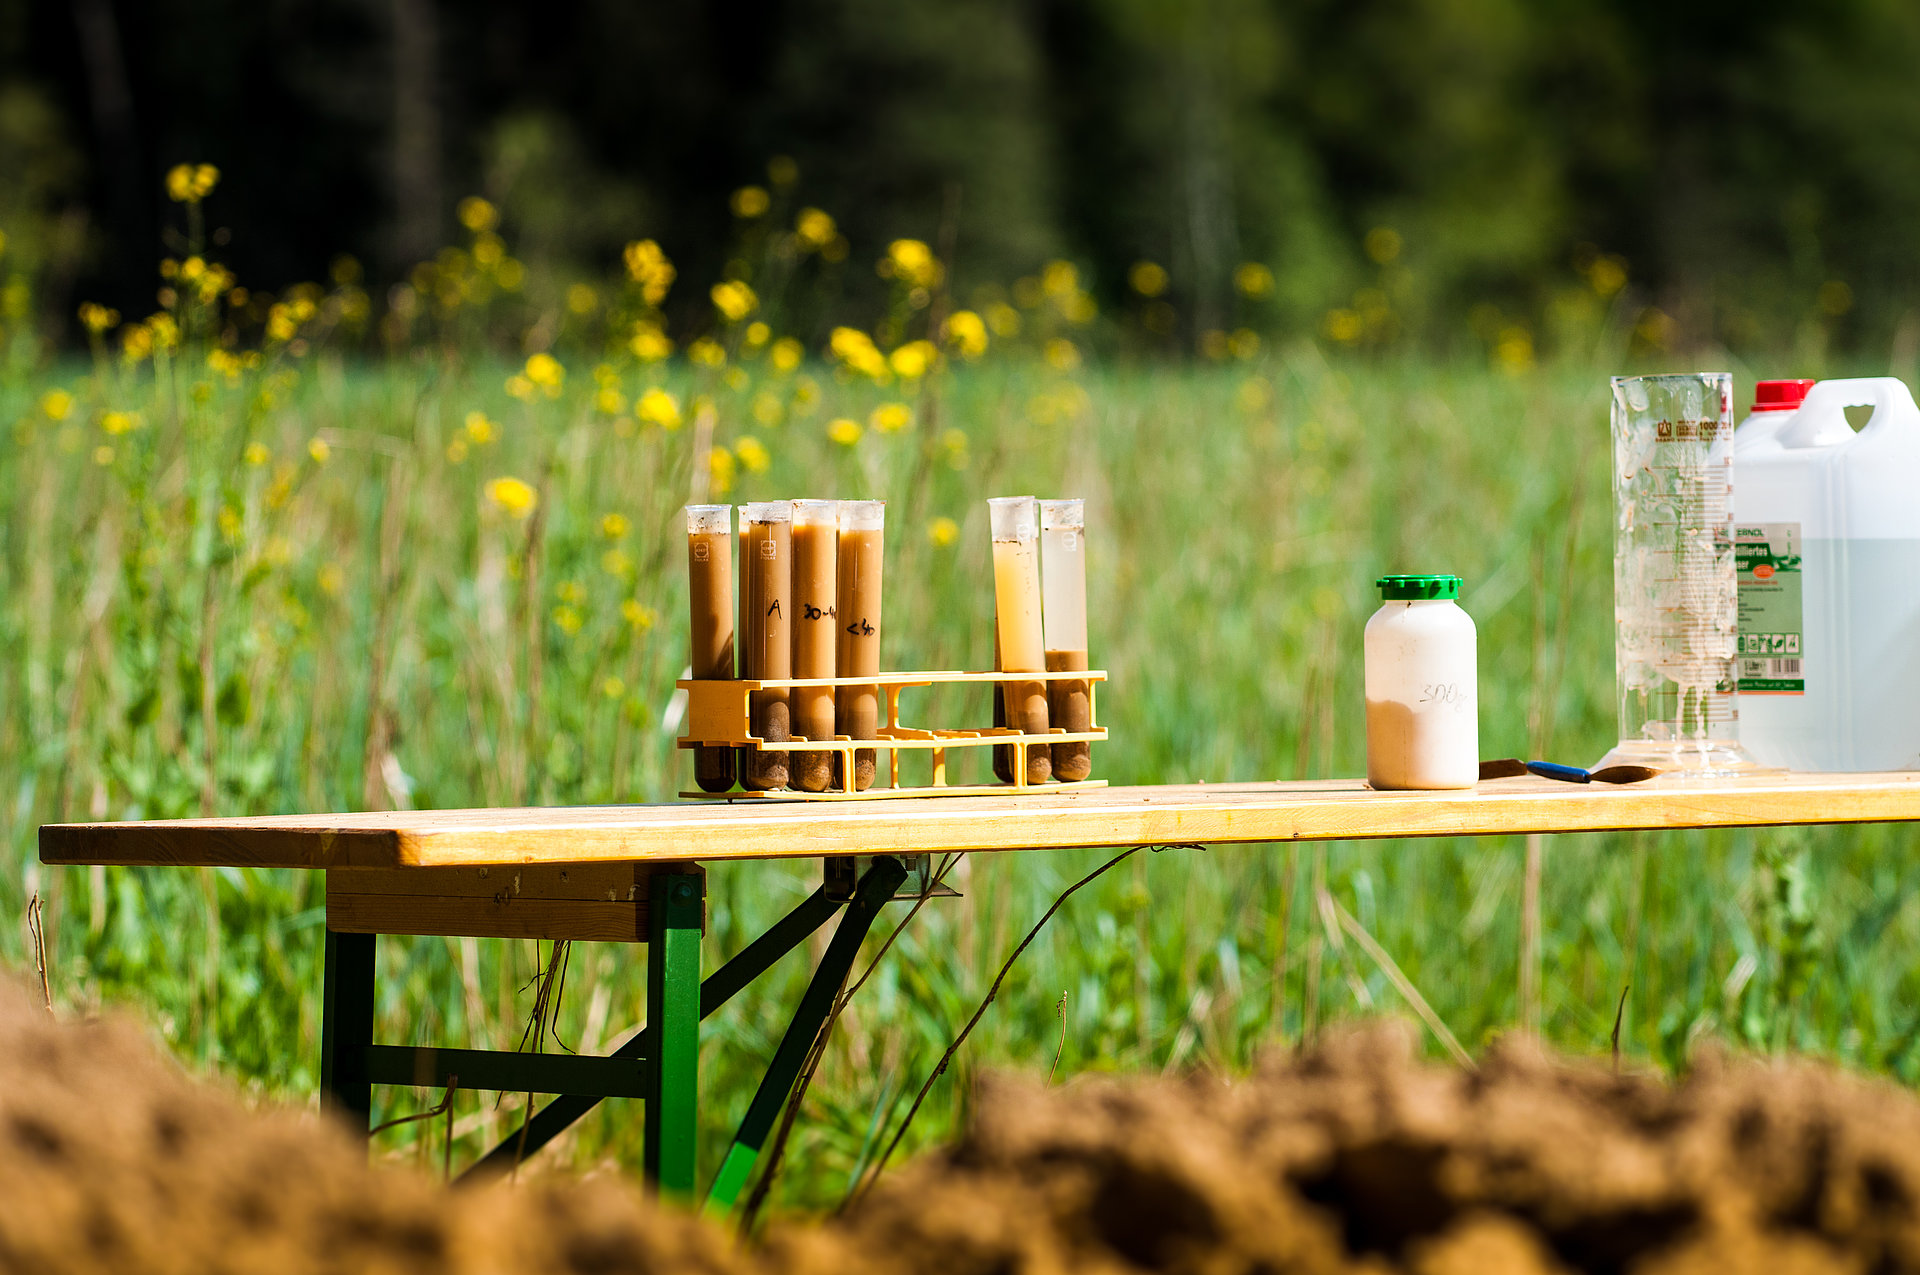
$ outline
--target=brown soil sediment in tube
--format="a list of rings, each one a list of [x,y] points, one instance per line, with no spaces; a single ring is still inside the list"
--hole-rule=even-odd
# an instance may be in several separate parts
[[[1046,667],[1044,645],[1037,540],[995,540],[992,544],[995,581],[996,666],[1001,672],[1044,671]],[[1046,736],[1050,728],[1047,685],[1044,681],[998,683],[1005,724],[1027,735]],[[1052,772],[1050,746],[1042,743],[1025,747],[1027,784],[1046,783]],[[996,744],[994,770],[1003,782],[1012,782],[1016,747]]]
[[[414,1168],[369,1168],[364,1146],[327,1120],[287,1110],[254,1110],[219,1088],[189,1080],[130,1022],[55,1023],[13,983],[0,994],[0,1268],[56,1275],[196,1271],[375,1272],[396,1275],[1136,1275],[1710,1275],[1920,1273],[1920,1102],[1902,1089],[1813,1064],[1734,1061],[1706,1052],[1682,1082],[1554,1060],[1522,1037],[1495,1043],[1475,1073],[1419,1060],[1415,1030],[1392,1022],[1331,1036],[1302,1056],[1280,1056],[1248,1077],[1085,1077],[1062,1086],[989,1074],[970,1101],[971,1123],[955,1144],[895,1169],[838,1221],[784,1220],[757,1249],[737,1245],[729,1231],[605,1178],[578,1182],[553,1173],[548,1153],[522,1166],[519,1185],[450,1191]]]
[[[880,529],[842,529],[838,535],[837,590],[838,604],[837,677],[879,673],[879,633],[881,620],[883,533]],[[836,732],[854,739],[875,739],[880,726],[878,684],[836,688]],[[855,790],[865,790],[872,786],[877,768],[877,752],[873,749],[858,749],[853,752]],[[845,786],[836,763],[835,784]]]
[[[784,679],[791,676],[792,628],[791,523],[783,521],[745,522],[740,535],[742,677],[746,679]],[[750,719],[754,735],[768,742],[783,743],[791,740],[790,690],[783,688],[757,690],[750,693]],[[761,791],[785,788],[789,783],[789,752],[745,749],[742,754],[742,787]]]
[[[1083,733],[1092,730],[1091,683],[1081,680],[1054,680],[1047,683],[1050,725],[1069,733]],[[1050,749],[1053,778],[1063,781],[1080,781],[1092,776],[1090,745],[1086,740],[1052,744]],[[1090,667],[1088,651],[1050,651],[1046,652],[1047,671],[1052,672],[1085,671]]]
[[[792,675],[797,678],[829,678],[835,676],[838,625],[836,589],[837,527],[829,523],[795,520],[792,535],[793,580]],[[791,725],[794,735],[811,740],[831,739],[835,732],[835,705],[833,688],[795,688],[791,694]],[[824,792],[832,783],[834,754],[826,751],[790,752],[791,781],[795,787],[808,792]]]
[[[731,556],[731,534],[724,532],[689,532],[690,667],[692,679],[732,679],[734,675],[734,597]],[[735,771],[734,749],[722,747],[695,748],[695,777],[698,787],[707,792],[726,792],[734,786]]]

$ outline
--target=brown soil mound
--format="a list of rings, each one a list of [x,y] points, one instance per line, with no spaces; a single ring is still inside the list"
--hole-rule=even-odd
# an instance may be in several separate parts
[[[0,1270],[44,1272],[644,1272],[668,1275],[1264,1275],[1408,1271],[1413,1275],[1920,1272],[1920,1104],[1901,1091],[1813,1066],[1706,1062],[1682,1085],[1555,1063],[1522,1043],[1498,1047],[1473,1075],[1416,1061],[1409,1032],[1382,1026],[1335,1039],[1308,1057],[1230,1084],[1207,1079],[1082,1081],[1058,1090],[1006,1078],[984,1082],[975,1125],[958,1145],[906,1168],[840,1222],[782,1228],[759,1254],[741,1253],[721,1232],[611,1184],[558,1184],[452,1193],[413,1173],[371,1170],[350,1138],[310,1116],[249,1112],[230,1096],[182,1077],[128,1024],[54,1025],[12,986],[0,985]]]
[[[1334,1040],[1307,1058],[1229,1085],[1208,1079],[1083,1082],[1052,1092],[1018,1080],[988,1081],[975,1126],[957,1146],[904,1172],[836,1227],[777,1237],[773,1252],[794,1275],[998,1275],[1002,1272],[1176,1272],[1182,1275],[1406,1271],[1421,1275],[1515,1275],[1570,1271],[1651,1275],[1920,1271],[1920,1105],[1904,1092],[1811,1065],[1705,1062],[1681,1085],[1553,1062],[1522,1042],[1499,1046],[1474,1075],[1417,1062],[1408,1030],[1380,1027]]]
[[[749,1269],[722,1234],[607,1183],[452,1193],[419,1175],[368,1168],[365,1152],[343,1132],[310,1115],[250,1112],[231,1096],[183,1077],[128,1023],[57,1025],[10,984],[0,983],[0,1269],[44,1275],[249,1272],[304,1273],[550,1272],[739,1275]]]

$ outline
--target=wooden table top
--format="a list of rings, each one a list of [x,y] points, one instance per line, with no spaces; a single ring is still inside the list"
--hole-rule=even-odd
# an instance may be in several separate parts
[[[40,828],[40,858],[50,864],[194,865],[323,868],[754,859],[885,853],[940,853],[1191,842],[1210,844],[1640,829],[1670,829],[1920,820],[1920,771],[1888,774],[1779,774],[1709,782],[1665,777],[1630,786],[1577,785],[1529,777],[1484,782],[1475,790],[1450,792],[1373,792],[1360,779],[1095,788],[1015,796],[925,797],[842,802],[747,800],[616,806],[332,814],[140,822],[47,825]]]

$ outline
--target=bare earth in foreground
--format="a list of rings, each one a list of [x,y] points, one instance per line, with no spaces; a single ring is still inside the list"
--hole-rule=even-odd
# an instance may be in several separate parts
[[[1390,1025],[1338,1037],[1308,1057],[1230,1084],[1210,1079],[1085,1081],[1053,1091],[1008,1078],[984,1082],[974,1126],[959,1144],[902,1171],[841,1222],[781,1228],[760,1251],[739,1251],[723,1233],[610,1184],[554,1184],[453,1193],[410,1173],[369,1169],[349,1137],[306,1115],[250,1112],[220,1090],[185,1079],[128,1023],[55,1025],[13,987],[0,988],[0,1269],[41,1272],[684,1272],[688,1275],[1124,1275],[1135,1270],[1207,1275],[1410,1271],[1420,1275],[1544,1272],[1920,1272],[1920,1104],[1903,1091],[1815,1066],[1706,1061],[1681,1085],[1556,1063],[1518,1042],[1494,1049],[1475,1075],[1416,1061],[1410,1034]]]

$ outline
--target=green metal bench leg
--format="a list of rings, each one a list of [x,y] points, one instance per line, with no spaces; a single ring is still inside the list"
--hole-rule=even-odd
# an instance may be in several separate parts
[[[781,1041],[711,1187],[706,1204],[723,1211],[732,1207],[748,1178],[816,1038],[827,1019],[875,918],[907,877],[907,869],[893,856],[877,856],[864,876]]]
[[[372,1043],[375,970],[375,935],[339,933],[328,930],[325,935],[325,945],[321,1063],[321,1108],[351,1122],[363,1137],[368,1134],[371,1111],[371,1086],[356,1063],[359,1052]]]
[[[651,877],[648,968],[648,1022],[656,1031],[657,1058],[646,1099],[643,1173],[664,1193],[690,1199],[695,1187],[697,1124],[699,1029],[701,1015],[700,954],[703,918],[702,879],[697,874],[657,873]]]

